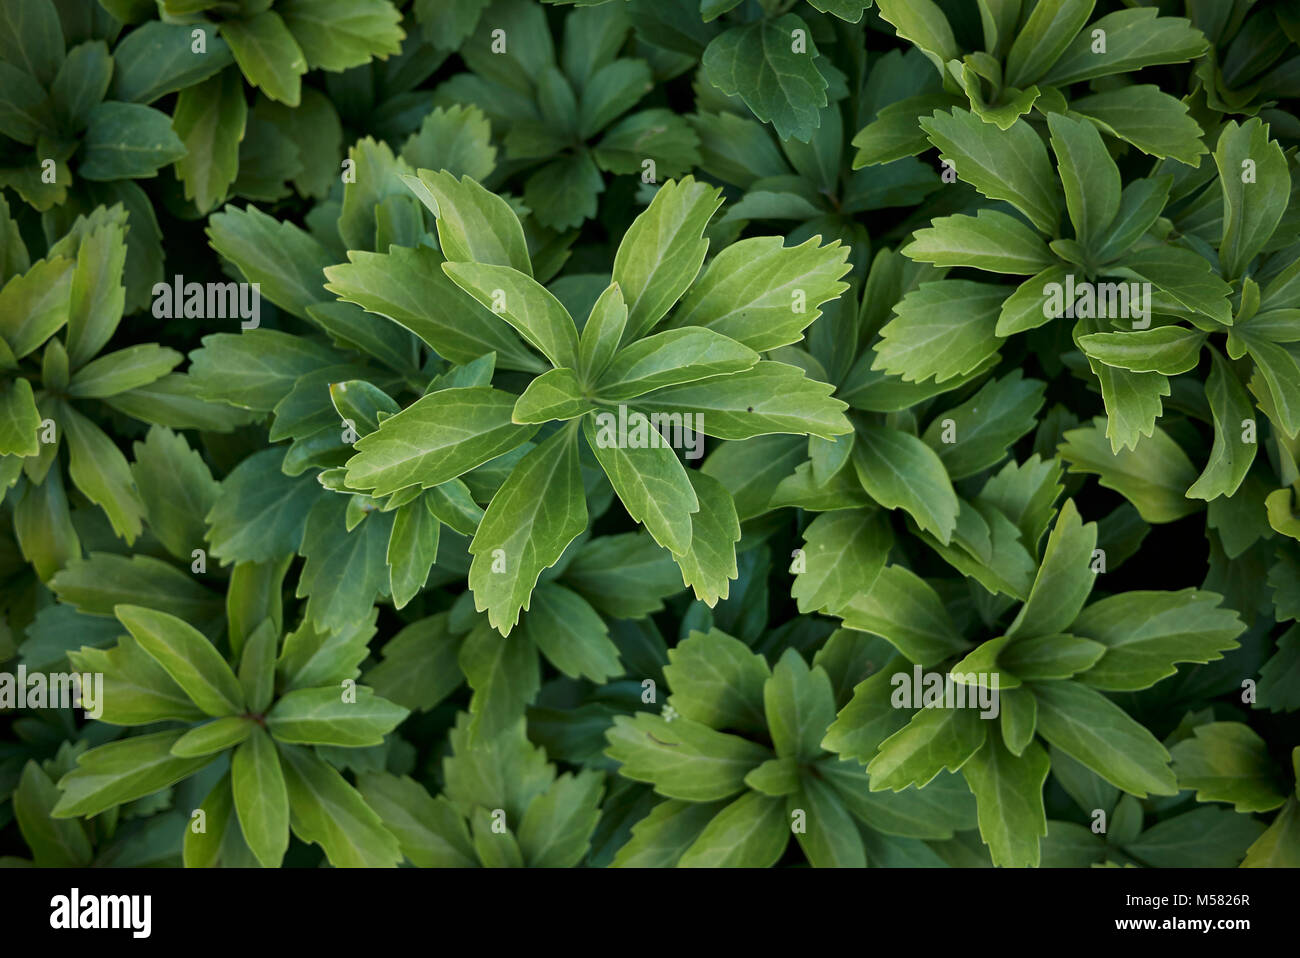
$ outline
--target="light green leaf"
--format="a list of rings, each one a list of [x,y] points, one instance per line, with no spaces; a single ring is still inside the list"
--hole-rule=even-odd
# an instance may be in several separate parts
[[[1004,131],[965,110],[955,108],[949,114],[938,110],[931,117],[921,117],[919,123],[943,158],[952,162],[959,178],[990,199],[1008,201],[1026,215],[1041,232],[1055,235],[1059,216],[1055,176],[1042,141],[1027,122],[1017,122]]]
[[[699,326],[711,329],[759,351],[799,342],[801,332],[821,315],[820,306],[840,296],[848,286],[840,280],[851,267],[847,260],[848,248],[836,241],[821,245],[817,236],[797,245],[786,246],[781,236],[744,238],[720,251],[685,295],[670,322],[674,327]]]
[[[221,36],[227,43],[245,78],[269,97],[293,107],[299,105],[301,93],[301,76],[307,72],[308,65],[302,50],[280,16],[273,10],[265,9],[248,19],[226,19],[220,25]]]
[[[242,833],[250,848],[264,867],[279,867],[289,844],[290,804],[285,779],[275,745],[265,731],[254,726],[252,737],[236,749],[231,762],[232,784],[235,807]]]
[[[158,662],[171,677],[206,714],[219,717],[238,714],[246,707],[243,692],[234,673],[209,639],[187,623],[172,615],[143,607],[123,604],[114,609],[115,614],[143,649]]]
[[[473,557],[468,576],[477,611],[488,612],[490,623],[505,637],[518,621],[520,609],[528,610],[532,590],[541,572],[555,563],[569,545],[587,526],[587,512],[580,473],[576,428],[569,424],[532,450],[517,465],[491,501],[468,549]]]
[[[961,769],[976,798],[981,836],[989,847],[994,864],[1005,867],[1037,867],[1040,861],[1039,840],[1048,830],[1043,801],[1043,789],[1050,767],[1048,755],[1040,745],[1032,741],[1018,758],[1008,750],[997,734],[989,735],[983,746]]]
[[[1038,732],[1049,743],[1091,769],[1111,784],[1140,798],[1149,795],[1174,795],[1178,787],[1168,766],[1169,754],[1150,732],[1102,694],[1072,681],[1037,684],[1032,687],[1038,706]]]
[[[618,245],[611,277],[621,288],[629,313],[623,338],[625,342],[639,338],[662,318],[693,282],[707,253],[708,241],[703,236],[706,225],[722,201],[720,190],[698,182],[688,175],[679,181],[669,179],[658,191],[646,210],[637,216]]]
[[[785,813],[785,801],[749,790],[717,814],[680,858],[677,867],[720,868],[765,868],[777,863],[788,842],[789,834]]]
[[[658,715],[641,711],[632,716],[616,716],[606,736],[610,744],[604,754],[621,763],[620,774],[628,778],[653,784],[658,794],[698,802],[713,801],[731,796],[744,789],[744,776],[773,756],[769,750],[737,736],[716,731],[690,719],[679,717],[670,722]]]
[[[511,325],[557,367],[576,368],[578,364],[578,335],[574,321],[556,297],[528,275],[510,267],[477,263],[448,261],[442,265],[443,270],[459,287]]]
[[[486,386],[444,389],[425,395],[400,413],[385,420],[377,431],[360,438],[355,445],[358,453],[348,461],[347,484],[352,488],[368,490],[372,496],[383,497],[413,484],[426,488],[444,483],[527,442],[538,427],[518,425],[511,418],[517,396]]]

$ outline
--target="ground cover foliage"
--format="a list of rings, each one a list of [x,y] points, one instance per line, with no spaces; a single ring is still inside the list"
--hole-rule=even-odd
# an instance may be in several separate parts
[[[1300,4],[1265,0],[173,0],[5,0],[0,16],[0,856],[4,866],[1293,867],[1300,865],[1300,122]],[[69,674],[87,675],[80,708],[58,697]]]

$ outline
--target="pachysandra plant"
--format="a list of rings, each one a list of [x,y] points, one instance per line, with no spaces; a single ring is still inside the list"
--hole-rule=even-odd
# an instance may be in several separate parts
[[[1300,176],[1300,24],[1292,5],[1066,0],[8,0],[0,5],[0,746],[0,867],[1300,867]]]
[[[436,212],[443,273],[515,332],[488,326],[526,360],[525,342],[543,356],[531,364],[542,371],[518,395],[483,384],[434,389],[360,439],[343,481],[375,498],[440,486],[485,463],[520,449],[509,475],[493,497],[474,533],[469,583],[479,609],[504,636],[515,626],[541,571],[554,564],[587,524],[579,456],[584,441],[630,515],[673,555],[696,594],[717,601],[733,574],[737,523],[727,490],[699,471],[687,471],[660,431],[666,426],[677,445],[702,444],[704,435],[734,440],[775,433],[817,434],[829,438],[847,431],[841,404],[798,367],[761,358],[759,353],[796,342],[821,305],[842,290],[845,252],[838,244],[783,247],[778,237],[743,240],[718,253],[697,278],[709,248],[702,232],[718,205],[717,192],[689,178],[666,183],[624,236],[615,257],[611,281],[595,300],[581,329],[559,299],[534,280],[522,227],[507,204],[468,179],[422,173],[411,186]],[[336,292],[347,293],[348,267],[327,270]]]
[[[230,428],[239,421],[214,408],[207,417],[201,411],[177,410],[175,416],[160,402],[149,412],[141,411],[141,391],[166,379],[184,357],[174,349],[146,342],[104,352],[122,318],[125,295],[122,279],[127,255],[127,214],[122,206],[100,207],[87,217],[78,217],[68,232],[48,247],[44,257],[33,262],[6,205],[0,199],[0,228],[5,230],[8,265],[0,295],[3,384],[3,435],[0,441],[2,483],[12,490],[14,531],[22,553],[43,581],[82,552],[81,541],[70,517],[68,483],[105,513],[114,533],[130,544],[141,534],[145,507],[126,458],[96,421],[112,410],[155,422],[185,427]]]
[[[380,826],[376,815],[336,769],[307,746],[363,747],[377,745],[408,713],[355,682],[368,635],[361,629],[342,635],[320,632],[310,622],[282,637],[278,608],[245,635],[246,615],[231,622],[230,643],[237,670],[202,633],[171,614],[139,606],[117,605],[113,611],[127,632],[114,649],[74,652],[68,656],[76,670],[105,676],[103,722],[128,726],[181,722],[187,726],[126,737],[84,753],[59,783],[62,795],[50,814],[55,819],[88,818],[181,781],[217,761],[230,766],[195,812],[200,825],[185,832],[186,865],[247,864],[250,857],[264,867],[278,867],[288,847],[290,827],[303,841],[318,843],[335,865],[395,865],[399,859],[395,842]],[[119,777],[116,768],[140,766],[137,774]]]

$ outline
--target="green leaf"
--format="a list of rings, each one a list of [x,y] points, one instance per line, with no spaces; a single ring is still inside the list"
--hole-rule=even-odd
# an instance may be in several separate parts
[[[1045,384],[1037,380],[1024,378],[1018,369],[1006,376],[986,382],[976,393],[964,402],[936,416],[922,434],[921,440],[936,451],[951,478],[955,480],[974,475],[998,463],[1006,456],[1008,447],[1035,427],[1037,414],[1043,403]],[[956,442],[944,442],[944,436],[950,421]]]
[[[1241,867],[1296,867],[1300,862],[1300,812],[1300,803],[1294,796],[1289,798],[1283,811],[1278,815],[1265,833],[1251,845]]]
[[[477,863],[465,822],[447,799],[441,796],[434,798],[417,782],[406,776],[400,777],[384,773],[358,775],[358,788],[364,800],[380,817],[386,830],[396,837],[406,858],[418,867],[474,867]]]
[[[607,736],[609,744],[605,754],[621,764],[620,774],[633,780],[652,783],[657,794],[699,802],[712,801],[733,795],[744,789],[744,776],[773,756],[769,750],[737,736],[716,731],[689,719],[678,717],[670,722],[655,714],[642,711],[632,716],[616,716]]]
[[[1046,751],[1033,741],[1020,756],[1013,755],[996,735],[989,735],[982,748],[962,766],[962,772],[976,798],[978,808],[980,835],[988,846],[995,865],[1006,867],[1038,867],[1040,860],[1039,838],[1047,834],[1048,828],[1043,802],[1043,787],[1051,767]]]
[[[1213,593],[1186,589],[1175,592],[1129,592],[1103,599],[1083,611],[1071,628],[1072,633],[1102,642],[1108,649],[1099,662],[1080,679],[1086,684],[1103,690],[1124,691],[1144,689],[1177,672],[1176,663],[1187,662],[1203,663],[1222,658],[1222,652],[1238,647],[1236,639],[1246,628],[1233,610],[1219,607],[1222,597]]]
[[[630,516],[643,525],[658,543],[679,556],[690,548],[692,530],[692,514],[699,511],[700,505],[686,471],[665,441],[646,446],[620,445],[613,433],[613,413],[603,413],[599,417],[583,417],[584,434],[589,446]]]
[[[1089,251],[1096,247],[1119,211],[1121,199],[1120,175],[1095,126],[1085,121],[1054,113],[1048,116],[1052,149],[1056,155],[1070,219],[1075,228],[1075,238]]]
[[[224,69],[234,62],[228,44],[222,39],[205,30],[206,51],[200,55],[194,52],[193,27],[183,24],[149,20],[127,32],[113,50],[112,99],[127,102],[149,104],[168,94],[200,86],[220,72],[235,73]]]
[[[178,757],[195,757],[215,754],[234,747],[245,741],[256,731],[260,731],[252,720],[244,716],[223,717],[191,729],[176,742],[171,752]]]
[[[612,278],[621,288],[629,313],[623,338],[625,342],[639,338],[656,324],[691,285],[703,263],[709,245],[703,234],[709,220],[722,202],[720,190],[698,182],[688,175],[679,181],[668,180],[658,191],[645,211],[638,215],[621,240],[613,263]]]
[[[1234,121],[1229,121],[1222,130],[1214,154],[1224,198],[1222,236],[1219,246],[1219,259],[1225,277],[1231,279],[1240,276],[1254,258],[1264,247],[1282,219],[1291,189],[1289,166],[1279,144],[1269,138],[1269,127],[1256,116],[1240,126]]]
[[[407,139],[401,150],[401,158],[413,169],[446,170],[454,176],[466,176],[475,181],[481,181],[490,175],[496,166],[497,150],[491,140],[491,125],[480,109],[460,104],[445,108],[438,107],[424,117],[419,129]]]
[[[384,698],[413,711],[426,711],[434,707],[461,684],[464,678],[457,663],[463,640],[449,632],[447,615],[441,613],[407,624],[382,647],[383,661],[373,666],[365,673],[364,682]]]
[[[250,18],[224,20],[220,27],[222,37],[227,43],[245,78],[267,96],[292,107],[299,105],[301,92],[301,76],[307,72],[308,66],[302,50],[280,16],[274,11],[265,9]]]
[[[0,95],[0,128],[6,136],[18,142],[30,145],[35,144],[47,128],[53,125],[49,97],[45,88],[28,73],[0,59],[0,78],[3,82],[3,91]]]
[[[273,699],[276,674],[275,666],[280,636],[278,622],[268,618],[249,636],[241,654],[238,676],[250,712],[256,715],[264,713]]]
[[[1264,739],[1246,725],[1238,722],[1211,722],[1195,727],[1193,734],[1173,747],[1172,754],[1179,787],[1196,790],[1196,801],[1215,801],[1232,803],[1238,813],[1262,812],[1277,808],[1289,799],[1276,773]]]
[[[148,178],[157,175],[158,170],[185,156],[186,146],[172,129],[170,118],[162,112],[140,104],[105,101],[91,110],[82,145],[82,152],[77,171],[79,176],[88,180],[113,180],[127,178]]]
[[[587,527],[587,512],[580,473],[576,428],[567,425],[525,455],[491,501],[468,549],[473,558],[469,572],[469,583],[478,612],[487,611],[491,625],[506,636],[518,621],[520,609],[527,610],[535,583],[542,571],[556,563],[567,547]]]
[[[834,614],[860,592],[869,593],[886,561],[894,539],[881,514],[872,510],[856,509],[827,512],[816,517],[804,531],[803,570],[797,574],[790,591],[802,614],[817,611]]]
[[[54,114],[65,128],[82,129],[90,113],[104,99],[115,65],[115,58],[110,57],[106,43],[102,41],[88,41],[70,49],[51,87],[49,102]]]
[[[146,343],[129,347],[99,356],[77,371],[71,378],[67,391],[69,396],[80,398],[100,398],[113,395],[154,382],[172,371],[184,358],[179,352],[153,343]]]
[[[363,686],[352,688],[325,687],[297,689],[281,696],[266,717],[266,727],[273,737],[282,742],[298,744],[333,745],[355,747],[380,744],[385,736],[407,716],[408,711],[375,695],[373,691]]]
[[[365,514],[361,528],[349,528],[347,501],[338,496],[324,494],[308,514],[299,553],[306,558],[295,596],[308,599],[305,614],[308,619],[328,631],[339,631],[365,618],[376,597],[386,591],[390,578],[385,559],[394,524],[392,513]]]
[[[91,817],[119,805],[154,793],[188,777],[211,762],[214,756],[179,758],[171,754],[171,746],[185,733],[183,729],[125,738],[93,749],[78,757],[77,766],[57,782],[63,796],[50,814],[54,818]]]
[[[699,470],[688,470],[687,474],[700,505],[700,510],[691,515],[691,540],[688,552],[673,556],[679,567],[683,581],[692,588],[697,599],[713,608],[720,599],[728,597],[730,580],[737,577],[735,543],[739,541],[741,533],[736,504],[727,488],[715,478]]]
[[[873,499],[887,509],[901,508],[914,518],[923,530],[931,531],[944,545],[949,542],[957,524],[958,502],[947,473],[938,455],[915,436],[883,426],[859,427],[852,454],[853,465],[863,486]]]
[[[616,352],[626,326],[628,312],[621,288],[617,282],[611,282],[594,304],[580,335],[578,376],[585,382],[596,382],[608,367]]]
[[[191,449],[184,438],[163,427],[153,426],[143,441],[134,444],[135,461],[130,470],[143,503],[150,530],[166,547],[171,554],[182,560],[193,559],[193,550],[206,548],[204,517],[214,505],[220,489],[200,456]]]
[[[1186,497],[1211,500],[1237,493],[1255,457],[1258,444],[1241,441],[1245,422],[1254,418],[1254,410],[1248,393],[1227,361],[1215,350],[1211,350],[1212,367],[1205,388],[1214,423],[1215,433],[1213,447],[1204,471],[1186,492]]]
[[[128,463],[114,442],[100,428],[66,404],[61,404],[56,416],[64,431],[70,453],[68,473],[73,482],[86,497],[103,509],[117,535],[132,543],[141,532],[144,507],[135,488]]]
[[[92,551],[87,559],[76,557],[49,582],[62,601],[87,614],[112,617],[118,604],[143,605],[152,610],[166,612],[201,629],[212,637],[220,636],[225,618],[220,597],[195,582],[193,576],[164,561],[144,555],[127,557]]]
[[[677,863],[684,851],[692,845],[707,825],[723,807],[720,802],[701,803],[671,799],[657,803],[649,814],[631,828],[631,837],[619,850],[610,867],[672,867]]]
[[[601,815],[599,804],[604,788],[604,776],[599,772],[586,768],[575,775],[567,772],[557,778],[545,792],[530,803],[518,828],[518,841],[525,860],[530,867],[562,868],[575,866],[581,862],[590,847],[590,838]]]
[[[1029,638],[1065,632],[1078,615],[1093,587],[1096,577],[1090,565],[1097,539],[1096,523],[1084,524],[1072,499],[1067,499],[1061,509],[1056,524],[1049,537],[1030,595],[1007,631],[1007,636]]]
[[[38,455],[41,451],[38,436],[42,419],[34,400],[31,385],[27,379],[17,378],[0,383],[0,454],[26,457]]]
[[[954,109],[948,114],[938,110],[931,117],[921,117],[919,122],[943,159],[951,161],[959,178],[990,199],[1007,201],[1027,216],[1040,231],[1055,235],[1059,217],[1055,175],[1051,168],[1046,149],[1038,135],[1026,122],[1017,122],[1003,132],[966,110]]]
[[[306,231],[288,221],[278,221],[251,206],[241,211],[232,206],[209,218],[207,232],[214,250],[237,265],[248,281],[258,283],[261,295],[300,318],[309,319],[306,308],[325,299],[322,289],[322,270],[336,258]]]
[[[1165,326],[1150,329],[1118,332],[1100,332],[1081,336],[1077,342],[1088,356],[1110,366],[1137,372],[1155,372],[1168,376],[1177,375],[1195,368],[1199,360],[1201,348],[1206,339],[1206,333],[1177,326]]]
[[[580,227],[583,221],[596,215],[599,195],[604,189],[604,181],[592,156],[584,150],[576,153],[565,155],[547,164],[531,176],[525,184],[524,201],[532,210],[535,221],[553,230],[568,230]]]
[[[520,626],[524,638],[536,646],[557,669],[573,678],[586,678],[598,685],[623,672],[618,648],[609,637],[608,627],[591,605],[574,591],[548,581],[537,586],[532,595],[530,607]]]
[[[463,290],[511,325],[557,367],[576,368],[578,364],[578,335],[574,320],[556,297],[528,275],[510,267],[450,261],[443,264],[443,271]]]
[[[759,360],[759,354],[725,335],[706,328],[688,327],[655,334],[624,347],[617,352],[595,387],[602,399],[614,401],[633,398],[660,388],[741,372],[754,366]]]
[[[893,565],[883,568],[870,591],[855,596],[837,613],[843,618],[845,627],[878,635],[887,640],[912,661],[922,665],[933,665],[970,647],[953,623],[937,593],[923,580],[902,566]]]
[[[882,341],[877,344],[871,368],[901,376],[904,382],[920,382],[933,377],[938,384],[977,370],[995,356],[1000,343],[995,333],[1006,294],[1005,288],[970,281],[945,279],[923,284],[903,297],[894,307],[895,317],[880,329]]]
[[[344,680],[356,678],[360,673],[359,666],[367,654],[367,644],[375,633],[375,610],[368,617],[341,630],[332,632],[323,630],[309,620],[305,620],[297,629],[286,636],[277,665],[278,687],[283,691],[329,685],[340,687]]]
[[[740,96],[759,120],[772,123],[779,138],[808,142],[820,124],[820,110],[827,105],[827,81],[814,62],[819,54],[807,24],[797,14],[788,14],[731,28],[715,37],[704,51],[701,61],[704,72],[710,83],[729,96]]]
[[[35,760],[28,760],[12,796],[12,810],[24,838],[32,851],[33,860],[39,867],[84,867],[90,864],[95,854],[82,823],[53,818],[50,814],[60,798],[59,790]]]
[[[745,779],[746,785],[750,788],[768,795],[777,796],[792,795],[800,789],[800,763],[793,755],[789,757],[769,760],[748,774]]]
[[[334,867],[392,867],[401,861],[401,852],[397,841],[383,826],[382,821],[340,774],[309,750],[284,746],[280,752],[290,803],[290,824],[293,831],[302,841],[320,845]]]
[[[1073,682],[1052,682],[1032,686],[1038,705],[1038,733],[1052,745],[1084,765],[1115,786],[1140,798],[1149,794],[1170,795],[1177,793],[1177,784],[1168,766],[1169,754],[1150,732],[1100,693]]]
[[[1202,131],[1196,120],[1189,115],[1188,106],[1175,97],[1163,92],[1155,85],[1144,84],[1127,86],[1078,98],[1070,103],[1071,112],[1081,114],[1098,125],[1102,131],[1132,144],[1145,153],[1162,158],[1169,158],[1194,167],[1198,165],[1200,155],[1208,152],[1201,139]]]
[[[473,263],[513,269],[531,277],[533,273],[523,230],[515,213],[504,199],[486,190],[467,175],[458,180],[450,172],[421,170],[416,177],[404,177],[406,184],[436,216],[440,249],[450,263]]]
[[[1264,826],[1247,816],[1236,814],[1226,809],[1210,807],[1201,807],[1156,824],[1125,845],[1124,851],[1152,867],[1169,868],[1210,867],[1232,868],[1239,864],[1248,847],[1265,833]]]
[[[172,615],[143,607],[123,604],[114,609],[115,614],[144,650],[157,661],[172,678],[206,714],[219,717],[238,714],[246,707],[243,692],[234,673],[209,639],[190,625]]]
[[[546,368],[545,363],[522,344],[510,327],[454,284],[442,271],[443,260],[439,253],[424,245],[413,249],[392,245],[386,254],[351,249],[347,255],[350,262],[327,267],[324,271],[328,282],[325,287],[345,302],[357,304],[369,312],[384,316],[416,335],[440,355],[459,364],[467,363],[494,351],[501,367],[539,372]]]
[[[900,251],[913,260],[941,266],[966,266],[997,273],[1034,274],[1054,264],[1055,258],[1045,243],[1033,229],[1014,217],[994,210],[980,210],[976,216],[960,215],[933,218],[928,227],[914,232],[912,241]]]
[[[551,370],[533,379],[515,404],[512,414],[512,421],[524,424],[541,424],[549,421],[572,419],[594,408],[593,402],[585,395],[586,390],[574,371],[565,367]]]
[[[64,35],[56,5],[46,0],[17,0],[4,8],[0,26],[0,59],[18,67],[47,87],[54,78],[64,58]]]
[[[389,588],[395,608],[402,608],[422,590],[428,578],[429,572],[436,559],[440,534],[440,525],[422,501],[417,500],[406,504],[396,511],[387,548],[386,557],[389,568]]]
[[[664,425],[673,425],[673,417],[680,415],[685,425],[691,423],[685,416],[694,414],[694,432],[725,439],[746,439],[774,433],[810,434],[831,438],[849,432],[850,426],[843,412],[847,405],[830,395],[835,390],[828,384],[807,377],[800,367],[768,360],[763,360],[739,372],[675,386],[664,387],[638,397],[633,405],[653,420],[656,415],[667,416]]]
[[[878,0],[877,5],[882,18],[895,26],[898,36],[914,44],[942,74],[947,63],[960,55],[960,51],[949,23],[942,9],[932,0]]]
[[[310,67],[333,71],[341,71],[368,63],[373,58],[385,59],[390,55],[400,53],[405,34],[400,25],[401,15],[389,0],[281,0],[275,8],[301,49]]]
[[[839,297],[849,286],[840,280],[851,267],[847,260],[849,249],[836,241],[821,246],[817,236],[795,246],[785,246],[782,236],[746,238],[730,245],[715,256],[698,280],[691,285],[670,322],[674,327],[703,326],[756,350],[761,351],[799,342],[803,330],[821,315],[820,306]]]
[[[127,726],[144,725],[163,720],[173,720],[191,722],[203,719],[205,715],[190,699],[183,689],[173,681],[166,671],[128,635],[122,635],[113,649],[100,649],[83,646],[81,650],[67,652],[68,661],[78,670],[102,673],[104,677],[102,720],[111,724]],[[120,631],[114,621],[112,632]]]
[[[426,488],[442,484],[525,443],[536,431],[536,427],[515,424],[511,418],[517,396],[486,386],[443,389],[424,396],[398,414],[385,420],[377,431],[360,438],[355,445],[358,453],[348,461],[347,483],[351,488],[368,490],[372,496],[383,497],[413,484]]]
[[[980,719],[974,711],[969,709],[923,708],[916,712],[906,726],[883,741],[877,754],[867,767],[872,792],[888,788],[897,791],[913,784],[921,789],[943,770],[957,771],[982,747],[988,732],[988,723]]]
[[[1088,426],[1066,432],[1058,452],[1072,472],[1098,474],[1100,486],[1118,491],[1135,506],[1145,521],[1152,523],[1168,522],[1197,511],[1198,505],[1184,497],[1184,491],[1195,480],[1195,470],[1180,447],[1159,427],[1133,449],[1113,452],[1103,433],[1104,419],[1098,417]]]
[[[1038,80],[1050,69],[1087,21],[1095,5],[1095,0],[1040,0],[1024,22],[1007,55],[1006,68],[1006,84],[1017,87],[1023,87]]]
[[[643,532],[630,532],[588,539],[567,564],[564,573],[565,584],[579,593],[597,610],[611,617],[640,619],[663,608],[663,598],[681,592],[683,576],[670,552],[662,548]]]
[[[706,633],[694,632],[668,651],[669,664],[664,667],[664,676],[673,692],[667,702],[683,717],[713,728],[728,728],[760,734],[767,729],[763,691],[771,673],[766,661],[742,642],[716,629]]]
[[[35,262],[25,273],[10,277],[0,290],[0,333],[15,359],[20,359],[35,350],[66,323],[69,317],[70,295],[74,273],[74,262],[60,257]]]
[[[284,455],[280,448],[271,448],[253,454],[243,461],[223,480],[220,495],[206,516],[212,555],[224,562],[265,562],[296,553],[302,540],[307,514],[319,499],[320,489],[312,476],[288,477],[280,470]]]
[[[835,718],[835,700],[828,674],[820,666],[810,669],[796,649],[785,650],[764,686],[763,698],[768,730],[778,756],[792,756],[805,763],[821,754],[820,744],[828,728]]]
[[[279,867],[289,844],[290,803],[288,790],[275,745],[265,731],[255,726],[252,737],[235,749],[231,762],[232,784],[235,807],[243,836],[260,863],[267,868]]]
[[[677,867],[719,868],[723,867],[746,868],[770,867],[780,858],[790,837],[785,817],[785,801],[750,791],[728,805],[714,817],[680,858]]]
[[[1204,35],[1185,18],[1158,16],[1160,11],[1146,6],[1111,12],[1094,21],[1088,29],[1080,31],[1069,43],[1051,68],[1041,79],[1046,83],[1061,87],[1084,80],[1137,70],[1150,65],[1182,62],[1201,56],[1207,45]],[[1094,30],[1104,30],[1105,50],[1099,53],[1095,49]]]
[[[184,185],[184,194],[202,213],[213,209],[224,200],[238,172],[239,146],[245,135],[247,109],[241,76],[237,71],[226,70],[202,83],[186,87],[179,94],[173,115],[173,127],[187,149],[187,155],[176,162],[177,175]]]
[[[1011,672],[1017,678],[1030,681],[1066,679],[1090,668],[1107,653],[1106,646],[1098,642],[1070,634],[1058,633],[1019,640],[1007,645],[997,658],[997,663]],[[1025,706],[1032,714],[1035,710],[1030,696]]]

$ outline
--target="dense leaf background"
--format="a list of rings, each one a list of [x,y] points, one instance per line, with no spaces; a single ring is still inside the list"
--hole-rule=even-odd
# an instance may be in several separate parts
[[[1300,865],[1300,301],[1300,6],[1289,0],[180,0],[6,0],[0,8],[0,860],[5,866],[447,866],[1294,867]],[[15,676],[72,671],[103,674],[102,715],[5,700]],[[648,416],[703,416],[698,446],[608,445],[601,434],[620,405]],[[896,698],[896,677],[947,673],[974,703],[998,675],[997,715]]]

